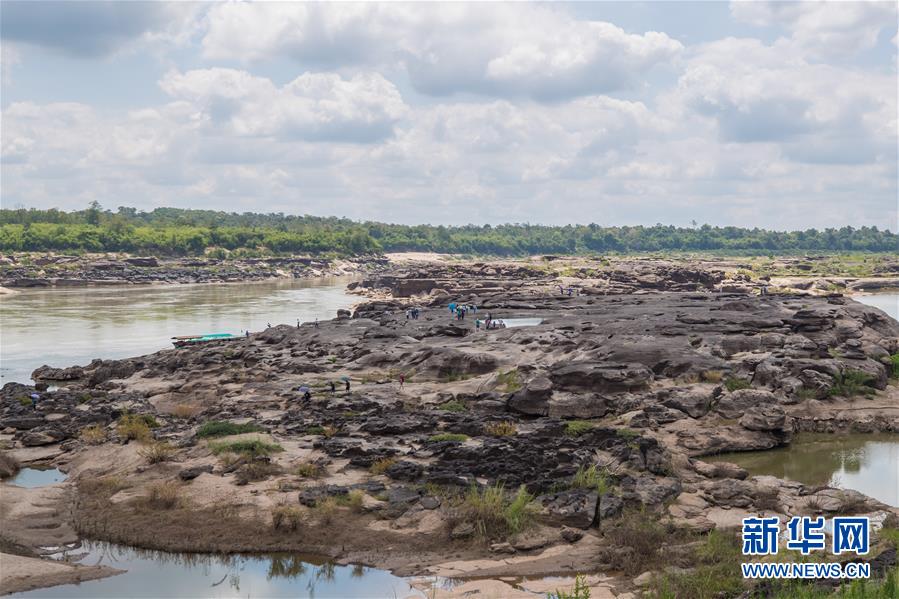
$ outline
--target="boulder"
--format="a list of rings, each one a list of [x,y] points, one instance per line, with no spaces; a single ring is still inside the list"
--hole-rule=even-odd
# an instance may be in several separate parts
[[[541,517],[546,523],[558,526],[568,526],[583,529],[589,528],[595,519],[597,511],[598,495],[595,491],[583,489],[576,489],[543,495],[537,497],[537,502],[542,505]]]
[[[707,462],[700,460],[691,460],[690,464],[696,473],[708,478],[732,478],[740,480],[745,480],[748,476],[747,470],[735,464],[728,462]]]
[[[528,382],[524,388],[512,394],[508,401],[508,408],[513,411],[529,415],[538,416],[548,415],[549,409],[549,401],[552,395],[553,384],[547,377],[538,377]]]
[[[625,505],[621,497],[615,494],[607,493],[600,497],[598,515],[600,519],[600,522],[605,519],[613,517],[619,514]]]
[[[636,363],[612,364],[601,362],[585,361],[565,362],[556,363],[550,370],[550,377],[553,383],[563,389],[580,390],[584,389],[599,392],[617,392],[638,390],[646,387],[653,377],[652,373],[645,365]]]
[[[822,399],[826,397],[833,383],[833,378],[829,375],[825,373],[810,369],[805,369],[800,372],[799,377],[802,383],[803,388],[810,390],[816,399]]]
[[[713,401],[716,397],[714,391],[704,389],[684,388],[673,388],[659,393],[659,398],[664,406],[679,410],[687,414],[693,418],[700,418],[709,412]]]
[[[194,479],[204,473],[211,473],[213,470],[213,465],[209,464],[182,469],[178,474],[179,478],[184,481],[189,481]]]
[[[600,418],[606,415],[610,410],[607,399],[600,395],[593,395],[581,396],[574,395],[562,398],[555,398],[549,402],[549,408],[548,412],[549,416],[557,418],[576,418],[583,419]]]
[[[55,368],[45,365],[35,369],[32,373],[33,380],[40,380],[63,381],[80,379],[84,377],[84,371],[81,367],[77,366],[66,368]]]
[[[23,435],[20,439],[23,445],[27,447],[41,446],[53,444],[57,442],[56,438],[45,432],[30,432]]]
[[[739,418],[748,410],[762,404],[778,404],[777,399],[771,392],[758,389],[742,389],[730,393],[721,398],[715,407],[715,411],[723,417],[732,419]]]
[[[385,474],[393,480],[412,481],[420,477],[424,469],[420,464],[411,461],[401,460],[391,465],[385,470]]]
[[[749,430],[758,431],[782,431],[787,429],[787,418],[783,409],[780,405],[774,404],[763,404],[747,410],[740,419],[740,425]]]

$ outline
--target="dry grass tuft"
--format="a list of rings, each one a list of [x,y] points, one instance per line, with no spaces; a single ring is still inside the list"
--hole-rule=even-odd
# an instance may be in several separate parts
[[[175,453],[175,448],[167,442],[161,441],[152,442],[138,450],[139,455],[147,460],[149,464],[156,464],[169,461]]]
[[[144,442],[148,441],[152,438],[151,429],[151,423],[150,419],[141,415],[131,414],[124,414],[119,420],[116,429],[118,435],[123,438],[129,440],[135,440]],[[155,423],[155,420],[151,421]]]
[[[172,416],[183,419],[188,419],[193,417],[202,412],[202,407],[189,404],[178,404],[172,408],[171,412]]]
[[[305,478],[317,478],[323,474],[323,469],[318,464],[311,462],[304,462],[295,467],[295,471],[296,475]]]
[[[105,476],[103,477],[82,479],[78,484],[79,491],[84,494],[104,498],[110,497],[127,486],[121,477],[115,476]]]
[[[107,440],[107,432],[106,428],[99,424],[95,424],[82,428],[78,437],[85,443],[91,445],[96,445],[101,444]]]
[[[318,501],[313,509],[321,523],[326,525],[331,524],[338,509],[338,501],[333,497],[327,497]]]
[[[276,530],[296,531],[303,523],[304,515],[299,506],[284,504],[280,504],[273,507],[271,511],[272,521],[272,527]]]
[[[166,481],[151,484],[148,488],[148,493],[145,499],[146,505],[154,509],[168,510],[179,506],[182,502],[180,485],[173,481]]]
[[[489,423],[485,428],[486,433],[491,436],[499,437],[508,436],[513,436],[517,434],[517,429],[514,423],[507,421],[500,421],[502,422]]]
[[[370,472],[375,475],[379,475],[384,474],[386,470],[397,462],[397,459],[393,457],[386,457],[388,458],[383,458],[376,461],[370,466]]]
[[[702,373],[702,379],[706,382],[714,383],[718,383],[722,381],[723,377],[723,372],[719,370],[707,370]]]

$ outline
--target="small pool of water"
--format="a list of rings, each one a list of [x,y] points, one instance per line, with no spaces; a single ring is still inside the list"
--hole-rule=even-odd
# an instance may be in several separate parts
[[[8,480],[9,483],[26,488],[34,488],[46,486],[57,483],[62,482],[68,478],[66,474],[55,468],[50,469],[22,468],[16,476]]]
[[[85,565],[101,565],[127,570],[124,574],[103,579],[30,591],[11,595],[15,597],[116,598],[126,597],[143,598],[244,598],[315,597],[320,598],[421,597],[406,581],[385,571],[361,566],[341,566],[292,553],[247,555],[183,554],[141,550],[114,544],[89,542],[69,554],[87,553],[78,563]]]
[[[751,475],[769,475],[794,480],[807,485],[825,485],[856,490],[894,507],[899,507],[899,434],[852,435],[802,434],[796,436],[790,446],[766,451],[722,454],[709,459],[713,461],[725,461],[735,463],[747,469]]]
[[[499,319],[494,319],[498,322],[505,323],[506,327],[509,328],[535,326],[542,324],[544,320],[541,318],[503,318]]]

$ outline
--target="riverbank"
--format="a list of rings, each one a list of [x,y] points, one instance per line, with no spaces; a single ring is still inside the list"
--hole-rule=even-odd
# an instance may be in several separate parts
[[[308,279],[359,275],[376,271],[386,265],[386,260],[373,256],[350,259],[334,259],[307,257],[238,258],[232,259],[201,257],[175,258],[160,258],[153,256],[133,256],[125,254],[103,254],[65,255],[28,253],[0,256],[0,287],[8,289],[41,288],[53,289],[106,286],[217,283],[228,283],[285,279]]]
[[[2,437],[20,462],[47,461],[67,471],[72,499],[65,521],[84,537],[171,551],[314,551],[342,563],[364,563],[406,575],[469,578],[596,574],[596,596],[633,596],[671,574],[670,567],[703,574],[702,547],[709,542],[729,543],[743,516],[863,514],[894,527],[899,509],[851,490],[751,475],[740,466],[706,462],[705,455],[789,446],[795,431],[899,433],[899,394],[891,356],[899,355],[899,323],[879,310],[841,296],[731,289],[738,280],[728,271],[646,260],[611,264],[594,274],[519,262],[404,264],[353,286],[370,300],[328,322],[274,326],[246,338],[63,369],[40,369],[34,376],[62,387],[43,394],[35,411],[28,400],[35,387],[7,384],[0,394]],[[472,321],[486,318],[531,318],[535,326],[485,330]],[[450,317],[448,302],[479,307],[462,319]],[[888,539],[875,536],[875,555],[888,555]],[[27,541],[3,525],[12,542]],[[419,307],[419,318],[406,317],[411,306]]]

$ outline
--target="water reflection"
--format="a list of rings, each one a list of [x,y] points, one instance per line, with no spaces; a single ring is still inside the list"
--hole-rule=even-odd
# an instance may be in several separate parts
[[[171,347],[170,338],[175,335],[229,332],[239,334],[244,330],[259,331],[268,324],[296,324],[297,320],[332,319],[339,308],[347,308],[358,299],[345,293],[349,277],[311,280],[288,280],[258,283],[209,285],[105,287],[80,289],[44,290],[26,290],[16,294],[0,297],[0,320],[2,324],[2,342],[0,346],[0,382],[29,382],[31,371],[44,364],[60,367],[88,364],[94,358],[122,358],[140,355]]]
[[[342,566],[307,555],[284,553],[252,555],[231,555],[175,553],[137,549],[113,544],[91,542],[79,549],[67,552],[58,557],[86,565],[104,565],[128,571],[124,574],[100,580],[43,589],[13,595],[13,597],[164,597],[168,598],[185,597],[339,597],[343,598],[419,596],[406,581],[387,572],[358,565]]]
[[[874,435],[835,435],[803,434],[796,437],[790,446],[769,451],[723,454],[713,459],[736,463],[747,469],[752,475],[770,475],[797,481],[807,485],[828,485],[857,490],[890,505],[899,507],[899,435],[892,434]]]
[[[37,488],[61,482],[67,478],[66,474],[55,468],[47,469],[27,468],[23,468],[11,479],[8,482],[17,486],[25,488]]]

